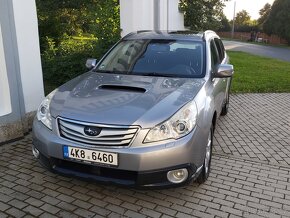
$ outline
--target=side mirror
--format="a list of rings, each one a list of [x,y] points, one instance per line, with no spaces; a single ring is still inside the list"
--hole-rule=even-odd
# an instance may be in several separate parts
[[[90,70],[96,66],[97,64],[97,60],[95,59],[89,58],[91,59],[87,59],[86,64],[85,64],[88,69]]]
[[[217,71],[213,73],[213,77],[216,78],[224,78],[231,77],[233,75],[234,71],[233,65],[227,64],[220,64],[217,69]]]

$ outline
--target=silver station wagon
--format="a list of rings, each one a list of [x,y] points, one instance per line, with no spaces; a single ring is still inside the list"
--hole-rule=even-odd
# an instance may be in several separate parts
[[[66,83],[48,95],[40,105],[33,126],[33,154],[42,164],[53,172],[69,176],[75,176],[93,181],[137,187],[169,187],[187,184],[192,180],[196,180],[200,183],[205,182],[209,176],[212,152],[213,136],[218,116],[227,114],[229,103],[229,93],[233,72],[233,66],[228,64],[229,59],[220,38],[212,31],[199,32],[181,31],[140,31],[127,35],[109,50],[100,61],[93,59],[88,59],[86,65],[90,71]]]

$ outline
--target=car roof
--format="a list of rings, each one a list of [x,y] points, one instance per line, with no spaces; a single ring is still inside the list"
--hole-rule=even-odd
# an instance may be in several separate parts
[[[204,41],[205,32],[199,32],[186,30],[180,31],[147,31],[143,30],[145,31],[139,31],[130,33],[123,38],[125,40],[147,39],[157,39],[164,40],[168,39],[175,40],[183,40],[200,41]]]

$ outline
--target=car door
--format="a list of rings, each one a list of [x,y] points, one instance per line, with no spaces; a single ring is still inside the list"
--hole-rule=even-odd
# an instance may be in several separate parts
[[[217,51],[218,51],[221,62],[221,64],[227,64],[229,63],[229,59],[226,54],[224,46],[222,42],[219,38],[215,38],[214,40],[216,45]],[[229,94],[229,91],[231,84],[232,77],[228,77],[230,78],[225,78],[223,79],[224,85],[223,83],[225,92],[224,101],[227,100],[228,100],[226,95]]]
[[[213,89],[213,93],[216,109],[218,113],[219,114],[220,114],[222,106],[224,102],[225,97],[225,93],[227,85],[227,80],[223,78],[213,78],[212,76]],[[223,56],[218,51],[218,49],[216,45],[215,39],[212,39],[210,42],[211,58],[211,70],[212,74],[217,71],[219,66],[222,62],[224,60],[221,60]]]

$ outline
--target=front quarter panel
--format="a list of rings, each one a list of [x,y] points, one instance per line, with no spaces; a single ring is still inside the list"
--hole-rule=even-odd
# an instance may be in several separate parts
[[[214,97],[209,93],[213,90],[210,90],[208,86],[205,85],[200,91],[196,97],[195,100],[197,105],[198,111],[198,115],[197,124],[204,132],[206,137],[205,138],[207,139],[208,130],[209,131],[211,126],[212,120],[215,110]]]

